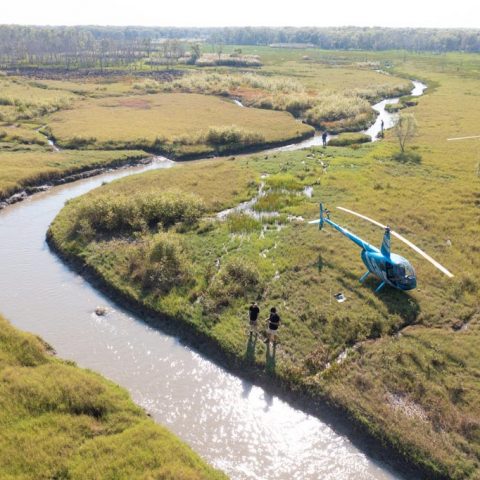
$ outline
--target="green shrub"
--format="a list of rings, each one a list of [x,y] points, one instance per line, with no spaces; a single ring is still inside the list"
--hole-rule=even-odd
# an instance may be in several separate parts
[[[332,94],[321,97],[318,97],[314,107],[310,109],[306,112],[306,119],[310,124],[320,126],[327,121],[337,121],[346,118],[356,117],[361,114],[367,113],[371,111],[371,107],[369,103],[361,97],[352,95],[352,96],[337,94]]]
[[[204,302],[206,309],[216,311],[231,304],[236,298],[244,298],[248,295],[252,295],[255,289],[258,289],[260,281],[260,275],[256,266],[241,258],[228,260],[216,275],[210,285],[207,291],[207,297]],[[255,296],[258,296],[258,291]]]
[[[210,127],[204,136],[204,143],[216,146],[233,145],[249,145],[265,142],[265,137],[261,134],[244,130],[234,125],[227,127]]]
[[[182,223],[188,226],[194,226],[204,211],[203,202],[193,195],[171,193],[139,194],[130,197],[124,196],[110,197],[102,196],[89,200],[81,201],[77,207],[77,220],[73,227],[73,233],[88,241],[92,239],[92,235],[99,234],[108,234],[131,233],[153,228],[169,228],[177,223]]]
[[[421,155],[415,152],[409,151],[405,151],[403,152],[399,152],[393,155],[392,159],[400,163],[405,163],[420,164],[422,159]]]
[[[130,272],[134,279],[140,282],[143,289],[162,294],[168,293],[172,288],[185,286],[192,281],[191,266],[178,235],[170,232],[161,232],[156,235],[149,241],[142,244],[134,250],[129,260]]]

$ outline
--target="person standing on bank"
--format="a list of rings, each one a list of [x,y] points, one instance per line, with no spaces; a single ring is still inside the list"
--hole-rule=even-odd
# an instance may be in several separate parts
[[[327,145],[327,140],[328,132],[325,130],[322,134],[322,141],[323,147],[326,147]]]
[[[268,343],[269,342],[275,344],[278,331],[279,324],[281,319],[277,312],[275,307],[270,308],[270,315],[268,320],[267,337],[264,343]]]
[[[260,311],[258,306],[256,302],[252,302],[249,308],[249,319],[250,331],[249,329],[250,334],[254,333],[257,334],[257,324],[258,316]]]

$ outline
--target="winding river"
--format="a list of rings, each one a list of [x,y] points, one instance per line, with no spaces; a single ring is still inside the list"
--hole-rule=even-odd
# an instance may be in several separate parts
[[[398,117],[398,113],[390,113],[385,108],[387,104],[395,104],[399,102],[401,98],[390,98],[381,101],[371,107],[378,113],[378,114],[374,123],[367,129],[361,132],[370,136],[373,143],[379,139],[379,134],[381,131],[381,122],[384,121],[384,129],[386,130],[394,126]],[[289,151],[315,146],[322,146],[322,140],[321,135],[316,135],[298,143],[281,147],[277,150],[284,151]],[[413,82],[413,86],[410,96],[421,96],[427,87],[424,83],[414,80]],[[327,135],[327,141],[331,138],[335,137],[335,135]]]
[[[398,479],[402,477],[358,448],[337,420],[319,419],[303,412],[264,390],[231,374],[172,337],[148,326],[142,319],[121,308],[95,289],[80,276],[70,270],[50,251],[44,239],[49,225],[66,201],[99,186],[104,182],[153,169],[173,167],[174,162],[160,157],[149,165],[121,169],[42,192],[0,211],[0,305],[2,313],[17,327],[37,334],[54,346],[60,357],[76,361],[79,365],[99,372],[129,390],[134,400],[143,407],[160,423],[168,427],[208,461],[235,479],[287,480],[332,479]],[[108,314],[102,317],[96,316],[94,310],[97,305],[107,306]],[[308,146],[302,141],[296,148]]]

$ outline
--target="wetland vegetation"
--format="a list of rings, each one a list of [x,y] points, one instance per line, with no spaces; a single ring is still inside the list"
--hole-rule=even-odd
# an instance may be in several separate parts
[[[226,478],[223,474],[208,466],[185,444],[164,428],[154,423],[143,410],[133,403],[126,391],[94,373],[77,367],[71,362],[61,361],[54,356],[51,348],[35,336],[15,330],[4,318],[0,316],[0,422],[2,433],[0,440],[0,475],[2,479],[100,479],[164,478],[209,480]]]
[[[474,134],[478,121],[478,56],[461,53],[442,56],[396,52],[343,52],[242,46],[243,53],[261,57],[262,68],[240,73],[227,67],[207,67],[201,72],[185,64],[181,74],[164,80],[131,75],[69,80],[1,77],[8,92],[0,109],[1,162],[10,167],[0,181],[5,196],[56,172],[67,172],[143,156],[137,149],[178,155],[202,155],[290,141],[314,132],[304,121],[330,132],[361,129],[374,118],[369,105],[383,97],[407,93],[410,77],[427,81],[430,90],[415,106],[406,99],[400,105],[415,113],[419,131],[405,151],[412,157],[421,155],[422,162],[399,162],[397,141],[391,131],[382,142],[361,144],[366,139],[359,133],[341,134],[336,141],[341,146],[217,159],[181,164],[167,171],[151,172],[109,184],[67,204],[49,229],[49,241],[63,256],[84,266],[116,294],[154,312],[174,331],[189,332],[189,338],[216,348],[229,366],[272,381],[286,389],[331,403],[431,478],[478,478],[480,461],[480,391],[478,385],[480,314],[478,302],[480,287],[477,154],[478,141],[447,143],[446,138]],[[427,264],[415,259],[421,288],[410,294],[389,290],[375,295],[372,282],[359,286],[362,269],[358,251],[333,231],[320,232],[304,221],[318,215],[318,203],[347,206],[393,226],[452,269],[456,277],[449,281]],[[273,305],[279,309],[282,322],[274,369],[267,368],[267,350],[260,341],[252,353],[246,337],[246,304],[255,298],[265,312]],[[334,216],[374,244],[380,243],[381,232],[339,213]],[[65,151],[53,152],[37,129],[46,125],[42,131],[55,138]],[[253,198],[252,208],[223,215],[224,211]],[[409,258],[415,256],[394,241],[394,249]],[[333,295],[342,291],[348,300],[338,304]],[[231,99],[240,99],[247,109],[234,104]],[[389,68],[389,75],[374,70]],[[227,46],[226,54],[239,46]]]

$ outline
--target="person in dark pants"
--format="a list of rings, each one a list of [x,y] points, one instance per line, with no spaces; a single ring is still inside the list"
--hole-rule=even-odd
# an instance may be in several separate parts
[[[322,139],[323,147],[326,147],[327,145],[327,138],[328,134],[326,130],[322,133]]]
[[[280,322],[280,317],[277,312],[275,307],[270,308],[270,315],[268,320],[267,337],[265,343],[269,342],[275,344],[276,339]]]
[[[384,121],[382,118],[381,123],[381,136],[383,139],[384,135]]]
[[[250,334],[254,333],[257,334],[257,323],[258,317],[260,310],[256,302],[252,302],[249,308],[249,319],[250,331],[249,329]]]

